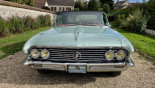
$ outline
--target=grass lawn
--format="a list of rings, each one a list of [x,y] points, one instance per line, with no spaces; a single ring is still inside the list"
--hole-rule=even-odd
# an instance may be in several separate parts
[[[36,34],[41,32],[51,27],[43,27],[45,28],[40,28],[36,30],[28,31],[24,33],[12,35],[10,37],[4,38],[0,38],[0,59],[5,57],[9,55],[11,55],[18,51],[22,50],[22,48],[25,42],[30,38]]]
[[[118,31],[122,34],[127,38],[128,38],[133,45],[135,47],[142,51],[142,53],[146,53],[144,54],[151,56],[155,61],[155,38],[153,38],[139,34],[133,33],[123,30],[118,29],[117,31]]]

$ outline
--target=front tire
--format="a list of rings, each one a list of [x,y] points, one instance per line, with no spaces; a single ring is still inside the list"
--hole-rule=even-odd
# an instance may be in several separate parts
[[[51,71],[49,70],[47,70],[37,69],[38,73],[43,74],[47,74]]]

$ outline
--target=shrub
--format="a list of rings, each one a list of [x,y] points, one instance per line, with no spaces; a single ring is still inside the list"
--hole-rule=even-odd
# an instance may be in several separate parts
[[[147,28],[154,30],[155,30],[155,12],[154,14],[155,10],[154,7],[155,9],[155,0],[149,0],[148,2],[144,3],[138,3],[133,6],[130,6],[126,8],[119,11],[118,12],[119,15],[124,14],[125,14],[125,18],[129,17],[129,16],[133,11],[137,10],[137,6],[140,10],[143,10],[143,13],[141,14],[149,15],[151,17],[148,21],[147,26]]]
[[[34,23],[32,21],[31,23],[32,19],[30,16],[27,16],[23,18],[21,22],[23,25],[24,23],[24,27],[23,30],[25,31],[29,31],[27,30],[34,29],[30,26]]]
[[[30,6],[35,6],[35,0],[4,0],[7,1],[14,2],[20,4],[22,4]]]
[[[104,4],[102,7],[104,12],[107,13],[109,12],[110,8],[111,7],[107,4]]]
[[[8,25],[7,21],[5,21],[0,15],[0,37],[5,36],[7,36],[8,32],[9,34],[8,27],[7,25]]]
[[[115,21],[113,21],[111,25],[112,25],[112,27],[120,28],[119,27],[121,26],[121,22],[122,22],[120,18],[116,19]]]
[[[80,11],[79,8],[74,8],[74,11]]]
[[[115,21],[118,17],[118,14],[119,10],[115,9],[116,10],[112,10],[106,15],[108,16],[108,20],[111,22]]]
[[[99,3],[95,0],[90,0],[88,4],[88,6],[89,10],[94,11],[98,11]]]
[[[50,16],[48,15],[45,16],[41,15],[37,18],[37,20],[41,28],[42,27],[47,26],[51,24]]]
[[[47,16],[42,16],[44,17],[44,21],[45,21],[43,26],[45,26],[43,27],[51,25],[51,19],[50,15],[45,15]]]
[[[23,32],[24,24],[22,22],[22,18],[18,17],[14,17],[14,16],[8,20],[9,24],[8,27],[9,25],[9,29],[11,33],[16,33]]]
[[[109,22],[113,22],[114,21],[118,18],[117,14],[113,14],[111,15],[107,15],[108,17]]]
[[[50,10],[50,8],[46,6],[43,6],[42,9],[49,10]]]
[[[151,29],[155,30],[155,0],[150,0],[147,5],[147,9],[149,14],[151,17],[149,21],[148,22],[148,28]]]
[[[103,11],[103,8],[98,8],[98,11]]]
[[[40,15],[42,16],[38,16],[36,19],[30,18],[32,17],[28,16],[22,18],[17,16],[18,17],[13,16],[13,17],[8,19],[7,21],[2,18],[1,16],[0,18],[0,37],[6,36],[10,33],[19,33],[30,30],[39,28],[40,27],[45,27],[51,25],[51,19],[49,15],[44,15],[46,16]]]
[[[130,14],[135,10],[138,8],[134,6],[130,6],[127,8],[123,9],[118,12],[119,15],[124,14],[125,14],[125,17],[128,17],[129,15]]]
[[[122,23],[125,19],[125,14],[120,14],[122,15],[118,15],[116,21],[115,19],[112,23],[112,27],[122,28]]]
[[[147,24],[146,26],[148,19],[147,21],[148,17],[147,19],[146,15],[143,15],[143,10],[138,9],[134,11],[133,12],[130,16],[129,14],[129,18],[128,16],[127,19],[123,22],[122,22],[124,27],[128,29],[128,30],[133,32],[140,33],[144,32],[147,26]]]

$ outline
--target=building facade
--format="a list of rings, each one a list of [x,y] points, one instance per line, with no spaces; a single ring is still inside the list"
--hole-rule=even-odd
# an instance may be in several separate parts
[[[73,11],[74,9],[74,3],[75,5],[74,0],[36,0],[36,7],[41,8],[45,6],[49,8],[50,10],[54,12],[65,11]]]
[[[123,9],[128,7],[129,5],[130,7],[130,4],[128,0],[121,1],[117,0],[118,1],[114,4],[114,8],[117,9]]]

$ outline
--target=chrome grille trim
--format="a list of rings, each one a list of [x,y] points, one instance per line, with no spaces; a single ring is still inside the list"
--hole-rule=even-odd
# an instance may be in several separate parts
[[[39,50],[40,52],[42,49],[46,49],[50,51],[51,55],[49,59],[47,59],[47,61],[58,62],[62,63],[60,62],[67,63],[65,62],[78,63],[76,62],[84,63],[95,62],[93,63],[98,62],[96,63],[110,62],[106,59],[105,58],[105,52],[108,50],[114,50],[112,51],[116,52],[121,49],[123,48],[44,48],[38,47],[40,48],[34,47],[33,46],[33,50],[34,48]],[[81,57],[77,59],[73,58],[74,57],[74,53],[77,52],[78,52],[82,55],[80,55]],[[115,60],[111,60],[113,61],[117,61],[117,59],[113,59]],[[42,58],[38,59],[41,60],[42,60]],[[124,48],[123,50],[125,50]]]

